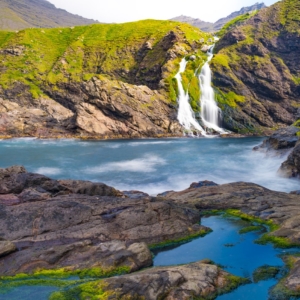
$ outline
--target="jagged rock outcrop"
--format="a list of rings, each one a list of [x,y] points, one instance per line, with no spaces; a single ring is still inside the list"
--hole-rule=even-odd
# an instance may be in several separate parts
[[[264,3],[257,3],[253,5],[248,7],[244,7],[242,8],[238,11],[232,13],[226,17],[220,19],[215,22],[216,23],[206,22],[196,18],[192,18],[187,16],[182,15],[171,19],[172,20],[187,23],[199,28],[200,29],[206,32],[216,32],[220,30],[224,25],[237,17],[266,7]]]
[[[216,54],[212,61],[213,83],[216,89],[218,101],[224,112],[224,126],[236,132],[260,132],[269,133],[269,129],[291,125],[296,119],[300,96],[299,80],[298,80],[300,69],[296,59],[300,56],[299,33],[299,22],[294,16],[299,14],[300,10],[298,1],[292,0],[284,0],[262,10],[241,25],[234,28],[225,34],[216,45]]]

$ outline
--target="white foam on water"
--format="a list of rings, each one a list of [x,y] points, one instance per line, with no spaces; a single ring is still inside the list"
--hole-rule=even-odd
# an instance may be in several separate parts
[[[32,172],[48,176],[53,176],[58,175],[62,173],[62,170],[60,168],[48,167],[41,167],[36,169]]]
[[[84,172],[90,174],[94,174],[112,171],[123,172],[136,172],[145,173],[154,172],[158,169],[155,167],[161,166],[166,164],[165,160],[156,155],[145,155],[144,157],[131,160],[122,161],[103,164],[95,167],[89,168],[84,169]]]

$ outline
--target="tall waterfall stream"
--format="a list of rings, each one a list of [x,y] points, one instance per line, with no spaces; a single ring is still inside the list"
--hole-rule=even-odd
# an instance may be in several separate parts
[[[195,117],[195,115],[190,104],[189,99],[188,91],[185,91],[183,87],[181,73],[184,73],[187,63],[187,61],[184,57],[181,62],[179,70],[175,77],[177,81],[178,85],[178,102],[179,106],[178,111],[178,121],[184,128],[188,133],[188,135],[193,135],[193,131],[198,131],[202,136],[207,136],[206,129],[212,129],[219,133],[226,133],[219,125],[222,115],[222,113],[215,100],[215,95],[213,89],[211,85],[211,79],[212,77],[210,68],[209,63],[213,57],[213,52],[214,44],[209,50],[207,54],[208,56],[207,62],[203,66],[199,76],[199,78],[201,93],[200,103],[201,107],[201,115],[202,121],[205,127],[204,129],[198,122]]]

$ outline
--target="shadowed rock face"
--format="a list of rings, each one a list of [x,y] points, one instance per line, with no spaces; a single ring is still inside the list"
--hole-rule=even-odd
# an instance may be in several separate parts
[[[151,265],[152,259],[146,244],[158,243],[181,238],[197,233],[207,228],[199,225],[200,217],[199,211],[187,206],[143,195],[137,199],[125,197],[122,193],[101,183],[65,180],[61,181],[53,180],[42,175],[29,173],[22,167],[15,166],[7,169],[0,169],[1,182],[0,189],[0,237],[10,242],[17,247],[18,251],[0,258],[0,275],[10,275],[22,272],[31,272],[39,268],[51,269],[60,267],[83,268],[89,268],[94,266],[109,267],[127,266],[134,270]],[[9,254],[13,249],[7,252],[5,242],[1,242],[2,255]]]

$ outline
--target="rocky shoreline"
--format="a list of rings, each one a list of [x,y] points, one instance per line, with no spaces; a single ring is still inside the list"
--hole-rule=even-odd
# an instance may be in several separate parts
[[[19,275],[37,278],[41,275],[62,276],[89,276],[95,279],[90,282],[69,290],[64,293],[75,293],[83,299],[88,299],[85,289],[108,296],[104,299],[172,299],[189,299],[194,296],[211,299],[246,282],[247,280],[233,276],[211,263],[206,261],[178,267],[150,268],[138,273],[134,273],[139,270],[151,267],[153,263],[150,248],[156,246],[163,247],[172,243],[183,242],[210,232],[210,229],[201,225],[201,214],[211,211],[228,211],[234,215],[251,220],[258,220],[271,227],[273,231],[262,236],[262,243],[272,242],[278,246],[300,246],[300,195],[271,191],[258,185],[243,182],[220,185],[210,182],[193,183],[187,190],[179,192],[169,192],[153,197],[141,192],[122,192],[101,183],[69,180],[54,180],[42,175],[29,173],[21,165],[0,170],[0,276],[5,281]],[[300,282],[294,280],[300,276],[297,262],[289,275],[279,283],[294,294],[300,287]],[[110,276],[134,272],[132,275]],[[57,292],[58,297],[63,297]]]

